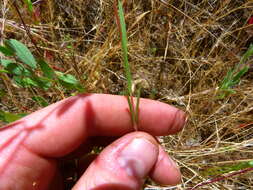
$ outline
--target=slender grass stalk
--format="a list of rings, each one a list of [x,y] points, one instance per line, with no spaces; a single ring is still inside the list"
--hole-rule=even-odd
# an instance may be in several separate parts
[[[130,67],[128,60],[128,50],[127,45],[128,43],[127,38],[127,34],[125,21],[123,7],[122,2],[119,0],[115,1],[114,7],[115,9],[115,13],[117,24],[119,28],[121,40],[121,46],[122,50],[123,62],[125,73],[125,74],[127,81],[127,92],[128,90],[127,97],[128,103],[132,121],[134,129],[137,131],[138,129],[138,116],[139,102],[140,94],[139,96],[138,94],[136,108],[134,105],[132,87],[132,77]]]
[[[122,2],[119,0],[118,3],[118,10],[120,24],[121,38],[121,44],[122,48],[123,60],[124,65],[125,73],[127,79],[127,83],[128,91],[129,95],[132,96],[132,79],[129,62],[128,61],[128,52],[127,43],[128,45],[127,37],[126,26],[125,22],[123,9]]]

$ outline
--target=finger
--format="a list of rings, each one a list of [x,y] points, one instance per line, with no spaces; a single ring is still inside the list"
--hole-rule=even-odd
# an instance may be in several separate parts
[[[89,94],[72,97],[47,107],[28,116],[18,121],[0,129],[0,187],[5,187],[1,189],[7,189],[14,186],[24,186],[24,189],[32,189],[34,184],[37,189],[44,189],[53,177],[56,166],[53,160],[48,159],[48,157],[59,157],[67,154],[75,149],[84,142],[87,137],[99,135],[115,136],[124,134],[133,130],[128,110],[128,105],[125,97],[106,95]],[[166,135],[177,131],[181,129],[185,121],[185,117],[184,113],[175,108],[159,102],[148,100],[140,99],[139,124],[140,130],[146,131],[156,135]]]
[[[156,163],[153,168],[149,174],[150,177],[157,183],[163,185],[175,185],[180,183],[181,181],[181,174],[179,169],[175,162],[168,155],[160,145],[159,146],[159,154]],[[85,156],[78,160],[78,164],[79,176],[80,176],[85,172],[88,167],[95,159],[98,155],[99,154],[89,154]]]
[[[149,176],[156,182],[163,185],[175,185],[180,183],[181,179],[181,174],[179,169],[175,162],[173,161],[163,149],[162,146],[159,145],[159,155],[157,161],[155,165],[151,171]]]
[[[115,136],[122,135],[133,130],[131,119],[128,110],[128,104],[126,98],[122,96],[104,95],[93,94],[89,95],[81,95],[69,98],[45,108],[30,115],[19,121],[16,126],[12,126],[1,131],[0,139],[12,138],[21,132],[24,131],[27,135],[23,143],[28,149],[38,154],[46,156],[53,156],[57,157],[65,155],[77,148],[88,136]],[[185,116],[184,112],[166,104],[155,101],[144,99],[140,99],[139,120],[139,130],[145,131],[150,133],[153,135],[167,135],[179,131],[183,126],[185,122]]]
[[[74,187],[73,190],[90,190],[88,189],[97,190],[107,190],[111,189],[116,190],[135,190],[140,189],[143,184],[146,177],[152,170],[156,165],[158,160],[159,154],[159,146],[154,138],[146,133],[140,132],[135,132],[124,136],[119,139],[113,143],[103,150],[101,154],[95,159]],[[157,166],[160,167],[161,162]]]

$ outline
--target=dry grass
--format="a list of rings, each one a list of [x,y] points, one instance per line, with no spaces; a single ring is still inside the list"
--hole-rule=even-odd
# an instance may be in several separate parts
[[[163,143],[167,150],[177,161],[182,169],[183,177],[182,183],[176,189],[186,189],[191,188],[222,173],[210,169],[216,167],[220,168],[246,162],[253,158],[253,93],[252,60],[247,63],[252,65],[249,71],[235,88],[236,93],[225,99],[220,100],[216,98],[217,88],[229,69],[238,63],[242,54],[246,51],[249,45],[253,40],[253,26],[248,25],[247,21],[253,13],[253,2],[249,0],[150,0],[130,0],[125,2],[126,20],[128,28],[129,44],[129,58],[132,68],[134,79],[134,84],[142,86],[141,97],[156,99],[176,106],[187,111],[189,115],[189,121],[187,127],[179,134],[164,138]],[[21,3],[17,4],[25,22],[30,29],[30,34],[51,66],[58,70],[74,74],[81,81],[87,92],[122,94],[126,84],[121,58],[120,41],[113,12],[113,0],[75,0],[71,1],[59,0],[46,0],[38,2],[35,6],[40,15],[35,22]],[[52,89],[46,92],[35,89],[20,89],[13,85],[10,78],[6,75],[1,74],[0,86],[9,95],[1,97],[0,108],[11,112],[30,112],[40,108],[31,98],[35,94],[45,97],[51,104],[71,94],[60,89]],[[34,50],[35,55],[39,55],[21,22],[10,0],[4,0],[1,4],[1,40],[11,38],[19,39]],[[253,185],[252,172],[240,174],[199,187],[199,189],[251,189]]]

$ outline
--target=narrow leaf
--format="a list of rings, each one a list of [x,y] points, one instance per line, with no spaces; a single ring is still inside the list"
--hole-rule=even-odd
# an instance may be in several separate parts
[[[236,81],[234,82],[238,81],[239,83],[240,78],[248,71],[249,67],[247,66],[246,66],[238,72],[233,78],[233,81]]]
[[[121,39],[122,49],[124,65],[125,72],[127,80],[128,92],[131,97],[132,95],[132,77],[131,75],[130,66],[128,62],[128,52],[127,43],[128,45],[127,38],[126,26],[125,21],[123,8],[122,3],[120,0],[118,2],[118,10],[120,23],[121,35]]]
[[[1,73],[10,73],[6,70],[1,69],[0,72]]]
[[[239,65],[245,63],[249,57],[253,55],[253,44],[250,45],[250,46],[243,56],[239,64]]]

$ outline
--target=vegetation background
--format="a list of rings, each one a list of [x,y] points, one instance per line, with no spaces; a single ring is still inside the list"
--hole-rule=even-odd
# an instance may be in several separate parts
[[[248,69],[240,78],[239,83],[231,86],[232,92],[219,95],[222,82],[229,71],[236,67],[245,53],[253,42],[253,1],[249,0],[129,0],[123,2],[128,36],[129,60],[133,76],[133,87],[142,86],[141,97],[158,100],[178,107],[188,112],[189,118],[186,128],[179,134],[162,138],[161,141],[169,154],[173,156],[180,166],[183,175],[182,184],[168,189],[253,189],[253,157],[253,63],[252,59],[245,60],[244,64]],[[82,88],[67,88],[57,85],[45,89],[30,85],[23,87],[15,83],[12,74],[4,72],[2,63],[0,75],[0,118],[3,124],[24,114],[30,113],[46,105],[83,91],[88,92],[119,94],[124,94],[126,87],[126,82],[121,55],[121,44],[113,8],[113,0],[74,0],[70,1],[60,0],[1,0],[0,8],[1,44],[7,39],[16,39],[25,44],[32,52],[35,57],[44,59],[55,72],[61,72],[76,79]],[[73,163],[64,163],[65,183],[67,189],[76,181],[76,175]],[[163,187],[148,180],[145,186],[156,188]],[[33,71],[39,75],[41,71]],[[1,54],[1,59],[6,58]]]

